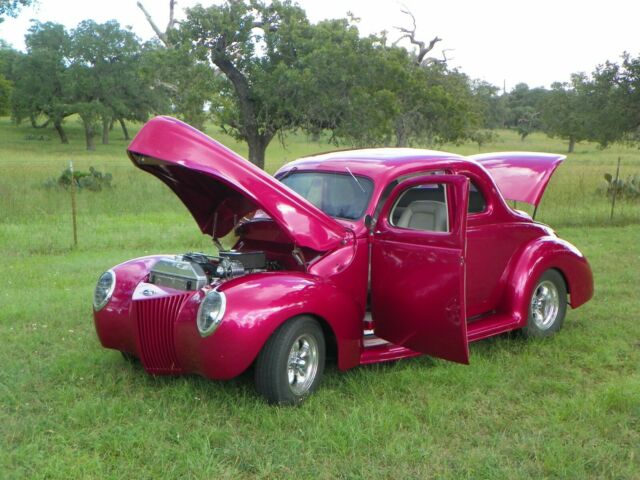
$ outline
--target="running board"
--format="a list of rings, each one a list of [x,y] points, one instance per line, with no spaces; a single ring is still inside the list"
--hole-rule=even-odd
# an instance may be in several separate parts
[[[365,330],[363,340],[363,347],[360,357],[360,364],[370,364],[396,360],[418,356],[420,353],[398,345],[396,345],[376,336],[372,330]]]
[[[372,328],[372,323],[369,316],[365,318],[365,328],[363,338],[363,346],[360,357],[360,364],[370,364],[382,362],[391,361],[423,355],[422,353],[394,344],[376,336]],[[472,342],[477,341],[503,333],[510,332],[523,326],[509,315],[503,314],[492,314],[467,324],[467,338],[468,342]]]
[[[472,342],[480,340],[503,333],[517,329],[521,327],[521,325],[509,315],[503,314],[495,314],[467,324],[467,338],[468,342]]]

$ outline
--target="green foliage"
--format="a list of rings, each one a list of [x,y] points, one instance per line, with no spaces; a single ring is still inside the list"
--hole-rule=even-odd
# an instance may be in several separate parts
[[[487,82],[474,79],[471,83],[471,89],[476,105],[476,109],[480,119],[480,127],[486,129],[495,129],[504,127],[507,119],[506,96],[499,94],[500,90],[499,88]]]
[[[219,72],[219,95],[214,97],[212,113],[225,132],[249,144],[249,159],[262,167],[266,147],[275,135],[302,129],[315,135],[324,130],[330,131],[334,143],[367,146],[395,144],[401,146],[422,142],[432,145],[462,139],[477,127],[479,121],[467,76],[438,63],[420,67],[405,49],[388,45],[385,36],[362,38],[352,19],[337,19],[311,24],[302,9],[289,1],[273,2],[268,5],[258,1],[227,1],[222,4],[206,8],[199,6],[187,10],[187,18],[173,34],[172,43],[187,56],[214,64]]]
[[[90,166],[88,172],[78,171],[72,171],[68,166],[57,179],[51,178],[44,182],[43,186],[47,189],[60,188],[69,189],[73,181],[78,189],[96,192],[112,188],[112,173],[103,173]]]
[[[583,75],[574,75],[571,84],[563,83],[554,83],[551,90],[545,97],[541,104],[543,131],[552,137],[556,136],[569,141],[569,152],[573,151],[575,143],[588,138],[587,126],[588,122],[587,107],[587,99],[580,93],[585,80]]]
[[[623,198],[634,200],[640,200],[640,175],[630,175],[625,179],[617,178],[616,180],[611,173],[604,173],[604,179],[606,183],[600,191],[610,197]]]
[[[536,88],[530,89],[526,83],[520,83],[509,93],[506,100],[507,116],[506,126],[515,129],[523,140],[533,132],[540,129],[541,125],[541,117],[542,104],[547,92],[544,88]]]
[[[103,143],[108,143],[109,130],[114,121],[145,121],[150,112],[162,109],[165,103],[161,94],[153,89],[140,68],[143,49],[138,38],[127,28],[122,29],[116,20],[101,24],[88,20],[80,23],[75,29],[68,31],[60,24],[34,22],[26,36],[27,54],[14,59],[12,71],[16,88],[12,96],[12,115],[18,123],[28,117],[35,127],[37,118],[42,117],[53,123],[60,136],[62,143],[66,142],[63,124],[64,119],[78,113],[84,125],[87,149],[95,149],[94,137],[101,127]]]
[[[0,116],[6,116],[10,111],[10,100],[12,88],[12,83],[5,78],[4,76],[0,75]]]
[[[210,115],[205,108],[214,98],[217,90],[218,80],[211,68],[205,63],[197,62],[189,55],[173,47],[166,48],[156,43],[147,43],[144,47],[140,64],[143,83],[153,86],[154,102],[154,111],[170,113],[198,129],[204,130],[204,126]]]
[[[500,139],[498,133],[493,130],[480,129],[471,133],[469,140],[477,144],[478,148],[482,150],[483,145],[495,143]]]
[[[590,78],[586,78],[581,86],[581,90],[588,101],[588,138],[598,142],[601,146],[605,147],[614,142],[629,141],[636,144],[640,138],[638,134],[640,127],[640,57],[634,58],[625,53],[621,63],[607,62],[597,67]]]
[[[220,101],[213,105],[213,111],[224,130],[235,137],[246,141],[249,146],[249,159],[262,168],[264,164],[264,153],[267,146],[277,133],[296,126],[295,104],[282,88],[292,84],[287,81],[288,70],[297,68],[298,50],[305,48],[302,43],[309,33],[309,24],[303,10],[289,1],[274,1],[268,5],[258,1],[227,1],[222,4],[208,7],[197,6],[186,10],[187,17],[172,34],[171,41],[182,54],[190,57],[202,64],[212,63],[224,77],[220,82]]]
[[[30,118],[35,124],[35,118],[41,115],[46,117],[61,125],[64,118],[72,113],[69,108],[70,100],[66,75],[66,51],[68,47],[69,37],[63,26],[49,22],[45,23],[34,22],[30,28],[25,38],[28,53],[15,58],[13,64],[13,74],[14,88],[12,98],[12,116],[19,123],[25,119]]]
[[[0,23],[4,22],[4,17],[8,16],[12,17],[16,17],[20,9],[23,7],[29,6],[37,2],[39,0],[0,0]]]
[[[7,43],[0,39],[0,75],[5,77],[8,80],[13,82],[14,79],[13,74],[13,66],[16,60],[22,56],[23,54],[13,48]]]

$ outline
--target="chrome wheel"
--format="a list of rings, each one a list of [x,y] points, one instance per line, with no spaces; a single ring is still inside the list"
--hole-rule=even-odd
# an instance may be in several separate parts
[[[558,290],[556,286],[552,281],[544,280],[538,284],[531,299],[530,308],[531,315],[534,323],[540,330],[545,330],[554,324],[560,308],[560,298]]]
[[[318,345],[314,336],[307,334],[301,334],[293,343],[288,356],[287,367],[288,381],[292,392],[296,395],[301,395],[307,392],[313,383],[317,373],[319,364]]]
[[[255,373],[256,389],[270,404],[289,405],[295,405],[300,403],[317,388],[321,380],[325,366],[326,346],[323,329],[317,320],[309,316],[298,316],[292,318],[279,327],[268,340],[263,347],[256,361]]]

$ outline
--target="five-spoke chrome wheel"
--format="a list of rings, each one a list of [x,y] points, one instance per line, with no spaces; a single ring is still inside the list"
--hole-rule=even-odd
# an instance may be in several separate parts
[[[558,290],[553,282],[546,280],[539,283],[531,299],[530,311],[534,322],[539,328],[543,330],[549,328],[553,323],[557,316],[559,308],[559,297]]]
[[[291,390],[296,394],[302,394],[307,391],[314,380],[318,369],[318,347],[317,342],[313,336],[307,334],[303,334],[295,340],[289,353],[288,364],[288,379]]]
[[[551,335],[561,328],[567,308],[567,291],[564,279],[560,273],[556,270],[548,270],[539,278],[532,292],[529,304],[529,312],[527,325],[523,330],[526,336],[535,337],[539,337]]]
[[[269,403],[278,404],[297,404],[317,388],[324,370],[325,358],[325,341],[323,329],[315,318],[307,316],[299,316],[289,320],[278,328],[269,339],[258,356],[255,370],[256,388],[266,399]]]

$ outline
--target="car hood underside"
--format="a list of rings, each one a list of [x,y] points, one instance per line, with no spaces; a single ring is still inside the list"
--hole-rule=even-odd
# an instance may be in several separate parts
[[[129,157],[136,166],[152,174],[164,182],[182,201],[192,214],[203,233],[211,235],[215,238],[226,236],[246,214],[261,209],[283,230],[295,245],[322,252],[334,249],[348,236],[347,230],[336,221],[274,178],[221,144],[181,121],[168,117],[156,117],[144,125],[127,150]]]

